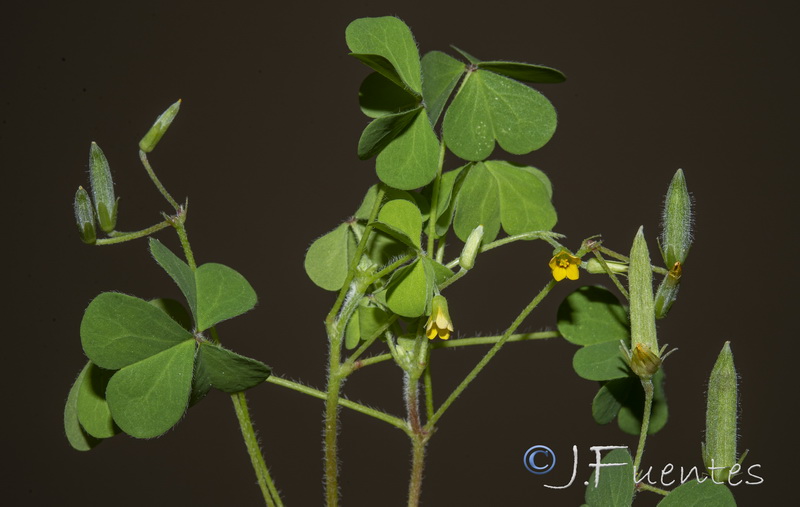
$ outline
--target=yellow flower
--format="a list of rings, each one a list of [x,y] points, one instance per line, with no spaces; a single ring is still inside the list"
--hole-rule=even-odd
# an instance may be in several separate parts
[[[581,263],[581,259],[572,255],[565,250],[563,250],[552,257],[548,265],[552,271],[553,276],[556,281],[561,281],[566,277],[572,280],[577,280],[579,277],[579,272],[578,268]]]
[[[447,340],[454,329],[452,322],[449,315],[447,300],[442,295],[435,295],[431,302],[431,314],[426,324],[425,329],[427,337],[432,340],[438,336],[443,340]]]

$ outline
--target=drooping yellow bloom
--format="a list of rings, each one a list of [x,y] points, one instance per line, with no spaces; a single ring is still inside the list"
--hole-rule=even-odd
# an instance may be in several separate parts
[[[562,250],[553,257],[548,264],[556,281],[562,281],[565,277],[571,280],[577,280],[579,277],[579,272],[578,268],[581,263],[581,259],[570,254],[569,252]]]
[[[431,302],[431,314],[426,324],[425,329],[427,337],[432,340],[437,336],[446,341],[454,330],[452,322],[449,315],[447,300],[442,295],[435,295]]]

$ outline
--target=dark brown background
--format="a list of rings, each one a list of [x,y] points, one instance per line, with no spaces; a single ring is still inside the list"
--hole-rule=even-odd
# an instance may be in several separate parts
[[[1,69],[0,162],[5,179],[2,214],[6,256],[2,497],[14,505],[259,505],[259,496],[227,396],[215,392],[166,436],[146,442],[118,436],[86,454],[71,450],[63,436],[62,411],[68,388],[85,361],[77,333],[83,309],[102,290],[117,290],[143,297],[177,296],[178,291],[147,255],[145,241],[94,249],[79,242],[70,208],[76,186],[87,183],[88,143],[97,140],[110,160],[121,202],[119,228],[132,230],[152,224],[166,208],[138,163],[135,145],[157,115],[180,96],[182,113],[151,159],[172,194],[191,197],[189,232],[198,260],[228,263],[249,278],[261,298],[256,311],[219,327],[226,345],[271,364],[276,373],[323,387],[325,348],[322,320],[334,297],[310,284],[301,265],[308,244],[352,213],[366,188],[375,181],[373,164],[356,160],[356,141],[366,121],[357,108],[356,91],[368,70],[347,55],[343,29],[356,17],[396,14],[411,26],[423,52],[455,44],[483,59],[503,58],[556,66],[569,76],[565,84],[538,87],[557,105],[561,124],[552,142],[538,152],[514,159],[542,168],[553,180],[559,225],[573,248],[588,235],[603,233],[608,246],[625,252],[638,226],[644,224],[653,252],[662,196],[674,171],[682,166],[697,203],[697,241],[686,266],[681,298],[659,329],[661,341],[681,348],[667,363],[670,420],[666,429],[650,439],[644,465],[699,466],[707,375],[724,340],[731,340],[741,381],[740,447],[751,449],[746,464],[761,464],[762,485],[735,488],[740,505],[777,504],[791,488],[796,472],[797,329],[796,213],[791,196],[797,184],[797,45],[790,2],[720,3],[718,8],[683,1],[646,5],[641,3],[496,1],[473,7],[466,2],[336,2],[308,4],[169,2],[16,4],[5,8],[0,25]],[[572,344],[556,341],[509,345],[444,417],[430,446],[424,493],[425,505],[578,505],[583,486],[549,492],[542,485],[566,483],[572,444],[580,446],[579,482],[588,477],[589,445],[635,444],[634,438],[592,423],[589,404],[597,387],[571,371]],[[248,394],[270,466],[288,505],[321,505],[321,402],[266,384]],[[548,246],[531,242],[481,256],[476,271],[463,282],[465,293],[451,298],[452,315],[461,334],[500,332],[548,278]],[[409,451],[403,433],[346,410],[342,415],[342,492],[346,505],[404,505]],[[353,376],[344,389],[349,397],[401,414],[401,380],[397,369],[386,363]],[[439,401],[481,356],[478,350],[436,353],[436,393]],[[522,453],[534,443],[552,446],[560,464],[549,476],[535,477],[522,468]],[[556,304],[578,284],[565,282],[523,328],[535,331],[553,326]],[[654,505],[655,495],[641,495],[639,505]],[[170,233],[158,236],[175,248]]]

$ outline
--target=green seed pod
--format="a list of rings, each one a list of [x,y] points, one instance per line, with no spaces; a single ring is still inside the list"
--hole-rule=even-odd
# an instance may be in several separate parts
[[[675,174],[671,182],[665,198],[665,202],[663,214],[662,233],[660,240],[662,255],[666,266],[674,266],[676,262],[684,264],[693,240],[692,233],[693,218],[691,197],[688,191],[683,172],[680,168]]]
[[[655,298],[655,306],[656,318],[660,319],[666,316],[677,297],[678,291],[680,284],[680,279],[682,275],[682,266],[680,262],[676,262],[665,277],[660,285]]]
[[[725,343],[710,374],[708,390],[706,422],[706,440],[703,446],[703,460],[712,479],[718,482],[724,482],[729,478],[731,469],[737,462],[736,452],[737,438],[737,414],[738,408],[737,385],[737,377],[729,341]]]
[[[174,103],[158,117],[153,125],[139,143],[140,150],[146,153],[150,153],[157,145],[161,138],[167,130],[179,111],[181,99]]]
[[[484,229],[482,225],[478,225],[470,234],[459,258],[459,263],[460,267],[466,270],[473,269],[476,257],[480,249],[484,233]]]
[[[656,332],[654,301],[652,283],[652,273],[649,252],[644,236],[642,227],[640,227],[634,240],[630,254],[630,263],[628,272],[631,331],[631,345],[632,351],[640,343],[646,351],[650,351],[658,357],[660,356]]]
[[[104,154],[97,144],[93,142],[91,145],[89,162],[90,170],[90,178],[93,198],[98,221],[102,230],[107,233],[115,229],[117,215],[118,199],[115,200],[114,186],[108,162]]]
[[[79,231],[83,242],[89,244],[94,244],[96,240],[95,219],[91,201],[89,195],[83,187],[79,186],[74,199],[74,208],[75,216]]]

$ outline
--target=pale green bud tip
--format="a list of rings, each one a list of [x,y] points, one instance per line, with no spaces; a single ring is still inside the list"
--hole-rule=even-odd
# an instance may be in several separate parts
[[[98,145],[93,142],[90,149],[90,159],[89,157],[91,189],[98,221],[103,232],[110,232],[115,230],[117,210],[117,199],[115,199],[114,186],[109,164],[104,154]]]
[[[151,152],[156,146],[178,113],[181,103],[180,99],[173,104],[157,118],[154,124],[141,140],[139,144],[140,150],[146,153]]]
[[[704,447],[704,461],[710,475],[718,482],[723,482],[729,478],[730,470],[736,463],[737,427],[738,400],[737,387],[737,379],[730,342],[726,342],[723,347],[712,370],[709,380],[706,421],[706,439]]]
[[[83,187],[79,186],[74,199],[74,209],[76,221],[82,241],[88,244],[94,244],[96,240],[95,219],[91,201],[89,195]]]
[[[585,264],[586,271],[592,274],[605,274],[606,270],[600,261],[596,258],[590,258]],[[608,268],[612,273],[619,274],[624,274],[628,272],[628,264],[619,262],[606,260],[605,263]]]
[[[473,268],[477,254],[478,254],[481,246],[484,233],[484,229],[483,225],[478,225],[470,234],[459,258],[459,264],[463,269],[468,270]]]
[[[628,272],[630,313],[632,345],[632,350],[640,343],[648,350],[659,351],[656,332],[654,300],[652,282],[652,274],[649,253],[642,227],[640,227],[635,237],[630,254],[630,263]]]
[[[672,266],[677,262],[684,264],[693,240],[692,229],[693,221],[691,197],[688,191],[683,172],[680,168],[674,175],[666,195],[662,220],[661,248],[664,260],[667,266]]]

